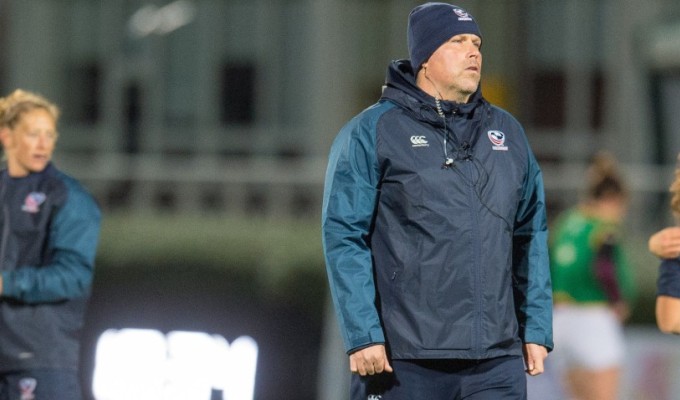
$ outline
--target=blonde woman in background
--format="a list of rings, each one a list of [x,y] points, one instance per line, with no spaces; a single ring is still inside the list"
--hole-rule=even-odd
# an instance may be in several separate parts
[[[668,227],[651,236],[649,242],[649,248],[652,253],[662,258],[657,284],[656,317],[657,324],[660,330],[665,333],[680,334],[680,227]],[[677,221],[680,222],[680,154],[678,160],[678,165],[675,172],[675,178],[670,187],[671,196],[671,209]]]
[[[22,90],[17,90],[0,100],[0,136],[6,167],[0,171],[0,316],[0,400],[78,400],[82,398],[79,371],[80,333],[83,325],[85,308],[89,298],[100,225],[100,211],[94,199],[77,181],[57,169],[51,161],[58,135],[56,126],[59,114],[58,108],[44,97]]]
[[[552,281],[553,285],[555,350],[553,356],[556,368],[569,399],[588,400],[617,400],[624,352],[623,333],[623,321],[628,317],[630,305],[635,295],[635,289],[627,256],[623,250],[621,225],[628,207],[628,191],[614,158],[609,153],[599,153],[594,158],[587,175],[588,182],[585,197],[578,205],[562,213],[551,230],[550,247]]]

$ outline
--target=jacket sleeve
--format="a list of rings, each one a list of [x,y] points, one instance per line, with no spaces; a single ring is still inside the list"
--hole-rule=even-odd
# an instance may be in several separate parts
[[[513,245],[513,257],[515,304],[520,330],[520,337],[524,343],[534,343],[542,345],[552,350],[553,346],[552,333],[552,291],[547,243],[548,233],[546,215],[544,189],[541,171],[533,155],[529,149],[528,171],[524,186],[523,195],[518,208],[515,223]]]
[[[11,271],[3,272],[3,289],[2,296],[31,304],[54,302],[85,296],[89,293],[93,277],[95,254],[99,236],[101,213],[94,199],[74,183],[66,183],[69,187],[68,197],[63,206],[57,210],[52,221],[48,237],[47,250],[50,263],[43,266],[27,266]]]
[[[371,250],[369,244],[369,236],[377,198],[379,177],[375,147],[375,119],[364,114],[355,118],[342,128],[331,148],[325,182],[322,212],[322,240],[330,289],[345,346],[345,350],[349,353],[359,348],[385,341],[377,309]]]

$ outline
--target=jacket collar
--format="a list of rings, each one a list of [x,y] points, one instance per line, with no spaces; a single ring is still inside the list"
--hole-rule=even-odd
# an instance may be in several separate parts
[[[390,100],[411,111],[417,119],[439,126],[443,124],[442,118],[438,113],[435,98],[426,93],[416,85],[415,77],[409,60],[399,60],[391,62],[387,70],[386,81],[383,92],[382,99]],[[450,114],[455,110],[456,114],[461,115],[467,115],[470,119],[478,108],[484,108],[488,103],[481,95],[481,84],[475,93],[472,94],[468,102],[464,104],[458,103],[451,101],[440,101],[442,111],[446,114]]]
[[[54,173],[55,168],[50,161],[43,170],[36,172],[32,172],[25,176],[16,178],[10,177],[7,168],[5,168],[1,171],[0,171],[2,179],[7,180],[12,180],[17,181],[21,180],[26,181],[32,181],[38,179],[43,176],[50,175]]]

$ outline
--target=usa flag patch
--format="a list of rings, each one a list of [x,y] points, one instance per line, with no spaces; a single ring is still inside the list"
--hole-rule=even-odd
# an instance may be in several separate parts
[[[26,212],[31,213],[38,213],[40,210],[40,205],[43,204],[46,199],[45,193],[39,192],[31,192],[27,196],[21,209]]]
[[[506,151],[509,149],[505,144],[506,137],[504,133],[500,131],[496,130],[488,130],[487,135],[492,144],[492,150]]]

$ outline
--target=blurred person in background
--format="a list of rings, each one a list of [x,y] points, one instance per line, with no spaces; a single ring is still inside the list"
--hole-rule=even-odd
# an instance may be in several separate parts
[[[350,364],[352,399],[404,400],[409,399],[527,399],[526,375],[542,374],[543,362],[552,346],[552,302],[542,175],[520,123],[505,111],[487,102],[481,94],[482,37],[474,18],[462,8],[444,3],[426,3],[410,11],[407,33],[410,59],[391,62],[381,100],[344,125],[332,145],[325,182],[322,224],[324,249],[331,292]]]
[[[623,248],[621,226],[628,206],[628,190],[613,156],[602,151],[594,156],[587,173],[587,186],[584,199],[576,206],[563,212],[551,227],[550,253],[554,304],[554,328],[556,349],[552,358],[569,399],[588,400],[617,400],[624,350],[623,323],[627,317],[636,292],[631,267]]]
[[[657,324],[660,330],[665,333],[680,334],[680,254],[678,242],[680,241],[678,232],[680,228],[670,226],[651,236],[649,242],[649,248],[652,253],[663,259],[661,263],[657,282],[656,317]],[[675,173],[675,178],[670,187],[671,196],[671,209],[676,220],[680,223],[680,153]]]
[[[80,334],[93,277],[94,262],[100,227],[100,210],[94,199],[77,181],[58,170],[51,162],[58,135],[56,124],[59,116],[58,108],[42,96],[22,90],[17,90],[0,100],[0,135],[6,166],[0,173],[0,194],[2,209],[0,218],[0,400],[78,400],[82,398],[79,371]]]

